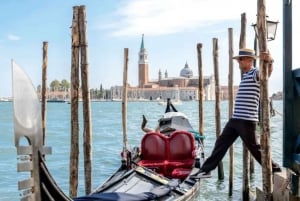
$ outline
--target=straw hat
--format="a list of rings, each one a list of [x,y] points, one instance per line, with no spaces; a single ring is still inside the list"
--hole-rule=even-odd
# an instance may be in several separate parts
[[[239,55],[233,57],[233,59],[239,59],[241,57],[250,57],[254,59],[258,58],[257,57],[255,54],[255,51],[251,49],[245,48],[243,48],[239,50]]]

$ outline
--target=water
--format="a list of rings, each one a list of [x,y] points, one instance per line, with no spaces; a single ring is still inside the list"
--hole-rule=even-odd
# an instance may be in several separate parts
[[[100,184],[120,166],[120,152],[122,148],[123,139],[122,134],[122,127],[121,102],[92,102],[93,150],[93,188],[96,188]],[[58,185],[68,194],[69,178],[70,127],[70,105],[62,103],[47,103],[47,117],[46,146],[52,146],[52,154],[46,157],[48,167]],[[28,177],[28,173],[17,173],[17,158],[16,149],[14,145],[12,102],[0,102],[0,185],[0,201],[15,201],[20,200],[17,181]],[[228,197],[228,163],[229,159],[227,154],[223,160],[224,166],[225,177],[224,181],[218,181],[216,170],[212,172],[213,177],[202,181],[202,185],[199,200],[204,201],[222,201],[226,200],[230,201],[241,200],[242,184],[242,144],[239,138],[235,144],[235,150],[233,191],[233,196]],[[139,145],[139,140],[143,135],[140,126],[143,114],[148,118],[148,127],[154,129],[165,108],[155,102],[128,102],[127,129],[128,145],[131,147]],[[215,102],[204,102],[204,121],[205,147],[206,157],[211,153],[215,140]],[[277,163],[282,164],[282,116],[279,114],[271,118],[271,130],[272,156]],[[198,107],[197,102],[183,102],[183,104],[176,106],[178,110],[184,112],[190,119],[192,125],[196,130],[198,127]],[[255,172],[252,178],[251,189],[253,192],[256,187],[261,187],[261,168],[259,164],[255,162]],[[78,195],[83,195],[84,193],[82,150],[82,137],[80,139],[80,170]],[[229,103],[225,101],[221,103],[221,123],[223,129],[228,117],[227,108]],[[275,110],[282,114],[282,101],[275,101],[273,103]],[[82,124],[80,125],[80,136],[82,136]]]

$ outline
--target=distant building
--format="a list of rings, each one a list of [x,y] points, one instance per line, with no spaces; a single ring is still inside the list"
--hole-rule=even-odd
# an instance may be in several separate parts
[[[183,69],[181,69],[178,77],[168,77],[167,69],[165,72],[163,78],[161,70],[159,70],[158,75],[158,79],[149,81],[149,69],[148,54],[144,44],[144,36],[143,34],[139,53],[138,66],[138,86],[136,87],[128,86],[128,100],[166,100],[167,98],[183,100],[198,100],[198,90],[199,78],[194,76],[193,77],[193,72],[189,67],[187,61],[184,66]],[[215,83],[214,76],[213,75],[209,76],[204,76],[203,84],[204,88],[204,100],[215,100]],[[111,98],[117,100],[122,98],[122,86],[115,86],[111,88]]]
[[[149,67],[148,54],[144,44],[144,34],[142,38],[140,49],[138,56],[138,86],[128,86],[128,101],[164,101],[168,98],[184,101],[195,100],[199,100],[199,93],[198,89],[199,81],[199,77],[194,75],[192,70],[189,66],[187,61],[179,73],[179,77],[169,77],[166,69],[163,77],[161,69],[159,70],[157,79],[149,80]],[[208,101],[215,100],[215,80],[213,75],[203,77],[203,99]],[[108,90],[104,90],[101,99],[110,100],[122,100],[123,86],[113,86]],[[70,91],[51,91],[48,89],[46,93],[46,99],[63,99],[70,100]],[[228,100],[229,96],[227,86],[221,86],[219,91],[221,100]],[[91,91],[91,100],[98,99],[97,91]],[[234,86],[233,93],[234,99],[237,92],[238,87]],[[41,91],[38,90],[39,97],[41,98]],[[81,91],[79,93],[79,99],[82,96]],[[279,93],[274,99],[280,97]]]
[[[138,86],[139,88],[143,88],[148,82],[148,77],[149,75],[148,70],[149,66],[148,61],[148,55],[146,49],[144,47],[144,35],[143,35],[140,49],[139,53],[138,68]]]

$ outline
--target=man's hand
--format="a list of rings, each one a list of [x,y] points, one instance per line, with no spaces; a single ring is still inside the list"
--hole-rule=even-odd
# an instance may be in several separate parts
[[[265,62],[266,64],[267,62],[268,72],[268,76],[269,78],[273,70],[273,63],[274,61],[269,51],[265,52],[260,52],[259,59],[260,57],[260,60]]]
[[[269,50],[268,52],[260,52],[259,59],[260,57],[260,61],[261,60],[268,63],[268,64],[272,64],[274,60],[273,59],[270,53],[269,54]]]

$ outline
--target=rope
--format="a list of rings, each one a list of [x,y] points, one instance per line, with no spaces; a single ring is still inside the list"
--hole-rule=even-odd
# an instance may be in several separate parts
[[[194,134],[195,139],[205,139],[205,136],[204,135],[200,135],[200,133],[196,131],[192,130],[191,131],[187,131]]]
[[[276,113],[280,115],[281,116],[283,116],[281,113],[274,109],[273,104],[272,100],[273,101],[271,98],[270,103],[270,113],[272,117],[275,116]]]
[[[283,114],[274,109],[275,112],[281,116],[283,116]]]

